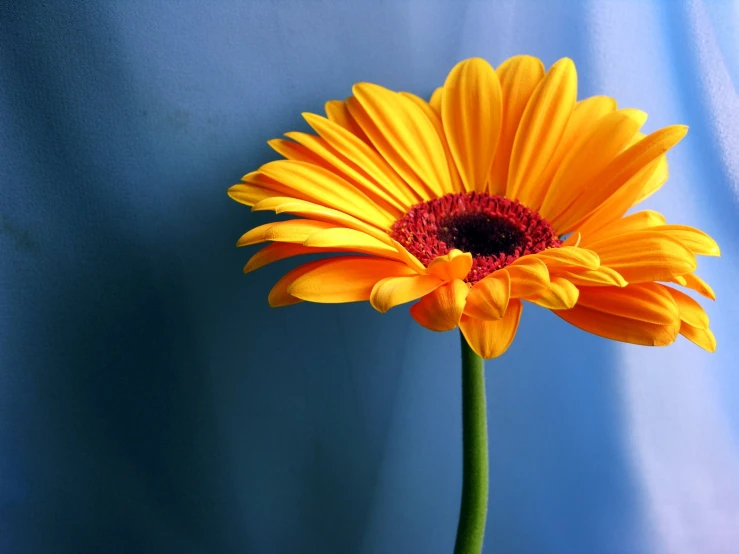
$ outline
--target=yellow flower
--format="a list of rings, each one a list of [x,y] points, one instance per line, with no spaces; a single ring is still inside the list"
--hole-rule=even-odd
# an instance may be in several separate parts
[[[284,306],[301,301],[329,303],[368,301],[380,312],[415,300],[409,311],[418,324],[438,332],[459,327],[473,350],[484,358],[498,357],[508,348],[516,332],[524,300],[547,308],[569,323],[602,337],[642,345],[668,345],[680,334],[710,352],[716,348],[704,309],[691,297],[675,288],[678,284],[714,300],[712,288],[694,274],[697,255],[719,256],[719,248],[709,236],[695,228],[667,223],[662,215],[648,209],[625,215],[630,208],[656,191],[668,179],[665,152],[681,140],[688,129],[677,124],[646,135],[639,132],[647,114],[635,109],[619,109],[612,97],[596,96],[577,101],[577,76],[572,60],[561,59],[546,72],[540,59],[517,55],[495,69],[477,57],[460,62],[427,102],[411,93],[395,92],[374,84],[356,83],[351,98],[326,103],[326,117],[303,114],[316,134],[292,132],[268,143],[286,159],[267,163],[228,190],[232,198],[256,209],[296,215],[300,218],[260,225],[240,237],[239,246],[270,242],[247,262],[244,272],[293,256],[318,252],[339,254],[297,267],[280,279],[268,296],[271,306]]]

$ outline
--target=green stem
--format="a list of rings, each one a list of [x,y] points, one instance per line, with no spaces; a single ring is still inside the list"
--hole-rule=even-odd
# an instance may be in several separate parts
[[[488,490],[488,447],[486,409],[485,384],[482,358],[471,349],[463,335],[460,332],[462,351],[462,402],[463,436],[463,481],[461,507],[454,554],[481,554],[487,512]]]

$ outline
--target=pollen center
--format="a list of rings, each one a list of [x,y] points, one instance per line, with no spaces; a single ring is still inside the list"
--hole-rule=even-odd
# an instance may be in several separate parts
[[[435,258],[455,249],[471,253],[473,257],[472,268],[464,281],[474,283],[500,268],[505,267],[521,256],[542,251],[562,244],[549,223],[536,212],[513,200],[484,193],[454,193],[415,205],[400,219],[393,224],[390,235],[426,266]]]

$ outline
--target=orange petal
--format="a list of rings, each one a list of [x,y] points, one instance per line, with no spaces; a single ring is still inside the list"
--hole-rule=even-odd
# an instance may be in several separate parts
[[[585,235],[598,231],[603,227],[620,219],[634,205],[640,201],[636,198],[641,194],[643,199],[642,191],[650,189],[650,194],[655,191],[666,181],[668,174],[666,157],[662,155],[645,166],[632,177],[578,225],[578,229]]]
[[[575,142],[581,137],[590,133],[600,118],[616,110],[617,104],[613,98],[602,96],[593,96],[582,100],[576,103],[562,136],[544,171],[539,179],[540,184],[538,194],[533,194],[527,206],[539,210],[549,185],[565,157],[570,153]]]
[[[254,271],[271,263],[295,256],[307,254],[313,254],[327,252],[339,252],[343,249],[317,249],[304,246],[299,244],[274,242],[262,248],[252,256],[244,267],[243,272],[247,273]]]
[[[488,62],[480,58],[471,58],[458,63],[450,72],[445,82],[441,110],[444,129],[451,152],[464,185],[466,191],[485,192],[488,175],[494,158],[501,126],[502,98],[499,80],[495,72]]]
[[[552,218],[548,218],[551,224],[561,233],[567,233],[579,227],[587,217],[604,203],[611,196],[628,183],[636,175],[652,162],[678,143],[687,134],[687,127],[683,125],[675,125],[658,130],[632,146],[619,155],[598,174],[592,180],[593,185],[581,193],[576,202],[563,212]]]
[[[522,303],[518,300],[514,300],[509,303],[508,308],[503,318],[495,320],[483,320],[463,315],[459,324],[461,331],[472,350],[485,359],[489,359],[500,356],[508,349],[514,338],[520,320],[522,309]]]
[[[516,260],[510,265],[493,273],[494,276],[499,272],[507,272],[510,277],[510,294],[511,298],[519,298],[531,296],[544,291],[550,284],[549,272],[545,263],[538,259],[532,256],[526,256]]]
[[[268,298],[268,302],[271,307],[282,307],[302,302],[302,300],[293,296],[288,293],[288,288],[296,279],[314,269],[319,267],[324,264],[327,260],[323,259],[311,262],[298,266],[287,273],[274,285],[269,294]]]
[[[553,311],[556,315],[573,325],[590,333],[609,339],[629,343],[650,346],[665,346],[673,343],[680,329],[680,320],[676,318],[674,322],[664,325],[650,323],[618,316],[595,310],[583,306],[578,305],[568,310]]]
[[[720,256],[720,249],[715,240],[705,233],[695,228],[683,225],[663,225],[652,229],[652,230],[668,236],[678,241],[690,250],[693,254],[707,256]]]
[[[488,320],[501,319],[506,312],[508,306],[510,295],[510,275],[506,272],[497,272],[497,273],[482,279],[472,286],[470,290],[464,312],[467,315],[477,319]]]
[[[371,292],[370,299],[371,305],[379,312],[384,313],[397,305],[409,302],[417,299],[431,292],[443,284],[443,281],[432,275],[413,275],[415,276],[390,277],[383,279],[375,284]]]
[[[619,273],[630,283],[650,281],[666,281],[677,275],[683,275],[693,272],[697,266],[695,256],[681,243],[676,240],[651,230],[625,233],[616,237],[611,237],[593,243],[588,246],[599,254],[602,265],[615,269]]]
[[[390,260],[368,257],[347,256],[322,260],[320,264],[299,276],[287,287],[287,293],[296,298],[313,302],[326,303],[342,303],[369,300],[374,285],[379,281],[387,277],[411,275],[415,273],[404,264]]]
[[[394,247],[390,246],[367,234],[353,229],[337,228],[332,228],[315,232],[303,241],[303,246],[318,248],[341,248],[351,250],[355,252],[373,255],[375,256],[404,261],[403,257]]]
[[[427,269],[427,273],[436,276],[445,281],[450,281],[456,279],[464,279],[468,274],[472,266],[472,257],[471,253],[464,253],[457,249],[453,249],[445,255],[439,256],[431,261]]]
[[[583,136],[573,145],[572,150],[563,160],[559,169],[554,176],[539,211],[550,222],[557,222],[562,213],[570,209],[571,205],[576,202],[580,195],[587,194],[589,188],[601,185],[596,179],[613,160],[629,143],[632,138],[642,125],[625,110],[621,110],[609,114],[598,120],[589,134]]]
[[[716,297],[715,293],[711,287],[702,279],[694,274],[690,273],[681,276],[677,276],[670,280],[685,287],[695,291],[705,297],[715,301]]]
[[[544,262],[548,268],[570,268],[574,269],[579,268],[594,270],[600,266],[600,260],[596,252],[584,248],[572,246],[564,246],[557,248],[550,248],[538,253],[530,255]]]
[[[677,306],[680,317],[682,321],[698,329],[708,329],[709,323],[709,319],[706,313],[699,303],[689,296],[671,287],[662,286],[672,297]]]
[[[505,194],[512,148],[521,118],[529,100],[545,73],[544,65],[539,59],[532,56],[520,55],[509,59],[499,66],[496,71],[499,79],[503,101],[502,106],[502,124],[494,161],[490,173],[489,179],[488,192],[493,195],[501,195]]]
[[[586,245],[604,238],[616,236],[629,232],[647,229],[665,224],[665,220],[664,216],[653,210],[644,210],[616,220],[595,230],[590,232],[584,228],[580,228],[582,235],[582,240],[581,244]]]
[[[584,270],[576,269],[572,270],[556,268],[552,268],[550,272],[552,276],[556,276],[565,278],[577,286],[587,286],[591,287],[602,286],[626,287],[628,283],[618,272],[608,267],[602,266],[595,270]]]
[[[710,329],[702,329],[694,327],[683,321],[680,328],[680,334],[698,346],[710,352],[715,352],[717,346],[715,337]]]
[[[302,243],[312,234],[318,231],[335,227],[335,224],[328,223],[304,219],[292,220],[267,223],[252,229],[243,235],[237,242],[237,246],[247,246],[268,241],[281,242]]]
[[[625,288],[607,287],[581,287],[578,302],[578,306],[620,317],[659,325],[671,325],[680,320],[678,308],[672,297],[663,286],[656,283],[642,283],[640,284],[631,284]]]
[[[555,63],[540,82],[530,99],[521,119],[512,150],[506,192],[507,197],[520,200],[526,205],[539,184],[539,178],[545,169],[563,134],[575,103],[577,92],[577,77],[575,67],[571,59],[564,58]]]
[[[577,287],[565,278],[553,276],[551,278],[549,287],[544,291],[534,296],[525,299],[544,308],[552,310],[566,310],[571,308],[576,305],[579,295]]]
[[[434,331],[441,332],[450,330],[457,327],[463,312],[467,295],[469,291],[469,285],[461,280],[456,279],[437,288],[430,293],[422,297],[420,301],[413,305],[410,309],[411,315],[420,325]]]

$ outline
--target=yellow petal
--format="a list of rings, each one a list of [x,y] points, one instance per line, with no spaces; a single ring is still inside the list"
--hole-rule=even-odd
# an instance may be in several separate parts
[[[569,323],[588,332],[609,339],[629,343],[650,346],[665,346],[673,343],[680,329],[680,321],[677,317],[674,322],[664,325],[650,323],[618,316],[594,310],[577,304],[573,309],[552,311],[558,316]]]
[[[664,216],[653,210],[644,210],[614,221],[592,232],[589,232],[581,228],[582,238],[581,244],[586,245],[604,238],[617,236],[628,232],[642,230],[666,224]]]
[[[332,248],[341,248],[372,255],[403,261],[403,258],[396,249],[375,238],[364,233],[353,229],[339,228],[332,228],[313,233],[309,237],[304,240],[303,245],[307,247]]]
[[[407,208],[421,201],[422,197],[418,194],[406,183],[374,148],[334,122],[310,113],[303,113],[303,117],[314,130],[338,153],[359,172],[365,174],[368,179],[387,194],[393,196]]]
[[[257,171],[254,171],[242,177],[243,183],[237,184],[231,187],[228,191],[229,196],[236,201],[249,206],[252,206],[261,201],[272,196],[293,197],[297,199],[305,199],[306,196],[294,190],[271,179]]]
[[[529,100],[545,73],[544,66],[540,60],[532,56],[518,55],[507,60],[497,68],[496,73],[499,79],[503,101],[502,106],[502,124],[494,161],[490,173],[489,179],[488,192],[493,195],[504,195],[506,190],[511,153],[520,121]]]
[[[666,156],[663,155],[658,158],[653,170],[645,178],[640,192],[637,198],[632,205],[641,202],[653,194],[667,181],[669,174],[668,164]]]
[[[271,307],[282,307],[302,302],[302,300],[293,296],[288,293],[288,288],[296,279],[314,269],[319,267],[324,264],[327,260],[323,259],[304,264],[293,269],[286,274],[274,285],[269,294],[268,298],[268,302]]]
[[[715,293],[711,287],[702,279],[694,274],[687,274],[670,279],[671,281],[695,291],[705,297],[715,301],[716,297]]]
[[[318,231],[335,227],[334,224],[310,220],[297,219],[293,220],[267,223],[254,228],[243,235],[237,242],[237,246],[247,246],[268,241],[298,243],[302,243],[312,234]]]
[[[450,72],[445,82],[441,109],[443,125],[449,146],[466,191],[485,192],[488,175],[494,158],[501,126],[502,98],[500,86],[497,75],[488,62],[480,58],[472,58],[458,63]]]
[[[539,190],[536,194],[532,193],[528,206],[538,210],[542,203],[547,190],[555,174],[559,169],[565,157],[570,153],[575,142],[583,136],[588,135],[600,119],[604,116],[615,111],[617,107],[616,101],[612,98],[604,96],[594,96],[582,100],[576,103],[564,132],[557,146],[539,180]]]
[[[285,158],[291,160],[306,162],[326,167],[325,162],[319,156],[312,152],[302,144],[298,144],[289,140],[281,139],[273,139],[267,142],[270,147]]]
[[[680,329],[680,334],[698,346],[710,352],[715,352],[717,346],[715,337],[710,329],[700,329],[692,326],[685,322],[682,322]]]
[[[525,299],[544,308],[552,310],[566,310],[572,308],[578,302],[579,292],[577,287],[565,278],[554,276],[550,278],[550,284],[547,289],[534,296]]]
[[[573,109],[577,93],[577,77],[574,64],[570,59],[564,58],[555,63],[540,82],[530,99],[521,119],[511,153],[508,182],[506,192],[507,197],[520,200],[527,205],[530,197],[539,184],[538,179],[544,171],[562,136]]]
[[[678,307],[670,294],[666,291],[664,286],[654,283],[643,283],[639,284],[631,284],[624,288],[608,287],[581,287],[578,305],[592,310],[633,320],[660,325],[672,325],[679,319]]]
[[[521,298],[531,296],[542,292],[549,286],[550,282],[549,272],[545,263],[538,259],[532,256],[529,256],[516,259],[511,265],[497,271],[509,273],[510,279],[510,294],[511,298]],[[491,275],[496,275],[496,271]]]
[[[470,290],[464,312],[467,315],[477,319],[488,320],[499,319],[503,317],[506,312],[508,306],[510,295],[510,277],[508,272],[502,271],[482,279],[472,286]]]
[[[457,327],[461,318],[469,290],[468,284],[458,279],[456,279],[437,288],[430,293],[422,297],[420,301],[413,305],[410,309],[411,315],[420,325],[434,331],[441,332],[450,330]]]
[[[314,220],[332,223],[334,227],[347,227],[361,231],[389,245],[394,245],[392,240],[386,233],[343,212],[310,202],[286,197],[273,196],[259,202],[253,206],[252,211],[273,211],[277,214],[285,213],[302,216]]]
[[[367,173],[364,168],[358,166],[356,161],[345,156],[324,139],[306,133],[290,132],[285,135],[298,143],[320,161],[315,164],[320,165],[337,174],[368,197],[385,211],[397,218],[402,217],[408,206],[408,200],[404,198],[402,194],[398,194],[398,190],[386,186],[387,178],[383,175],[383,180],[379,182]]]
[[[349,105],[350,113],[355,117],[377,149],[404,180],[419,190],[428,190],[434,197],[441,196],[451,188],[450,178],[443,147],[435,128],[425,115],[423,111],[410,100],[381,86],[368,83],[360,83],[353,86],[353,93],[363,109],[355,112],[353,105]]]
[[[584,248],[572,246],[564,246],[557,248],[550,248],[531,256],[543,261],[549,268],[572,268],[597,269],[600,265],[600,260],[596,252]]]
[[[364,194],[338,175],[319,166],[303,162],[288,160],[281,160],[268,163],[260,168],[260,172],[274,180],[310,196],[316,202],[331,208],[337,209],[382,229],[389,228],[395,220],[388,213],[382,211]]]
[[[703,308],[691,297],[671,287],[662,286],[672,297],[677,306],[681,320],[698,329],[707,329],[709,325],[709,319]]]
[[[625,287],[628,283],[618,272],[608,267],[602,266],[595,270],[581,270],[577,269],[571,270],[566,269],[552,268],[550,272],[552,276],[556,276],[565,278],[577,286],[587,286],[591,287],[600,286],[606,286]]]
[[[269,264],[280,260],[295,256],[307,254],[314,254],[318,252],[337,252],[342,249],[327,249],[317,250],[313,248],[306,247],[300,244],[274,242],[262,248],[252,256],[244,267],[243,272],[246,273],[256,270]]]
[[[678,241],[690,250],[694,254],[708,256],[720,256],[720,249],[716,242],[707,234],[695,228],[683,225],[663,225],[652,229],[652,230],[668,236]]]
[[[409,302],[417,299],[431,292],[443,284],[443,281],[432,275],[412,275],[414,276],[392,277],[388,277],[376,283],[371,292],[370,299],[371,305],[379,312],[384,313],[397,305]]]
[[[275,193],[266,188],[253,185],[242,183],[231,186],[228,190],[228,196],[234,200],[248,206],[252,206],[257,203],[273,195]]]
[[[461,331],[472,350],[485,359],[490,359],[502,355],[509,347],[515,336],[522,312],[522,303],[518,300],[514,300],[509,303],[508,308],[503,318],[495,320],[483,320],[463,315],[459,324]]]
[[[677,275],[683,275],[693,272],[697,266],[695,256],[681,243],[676,240],[651,230],[630,232],[614,237],[610,237],[593,243],[588,246],[599,254],[601,264],[616,270],[630,283],[650,281],[663,281],[668,280]]]
[[[325,103],[325,109],[328,119],[332,122],[340,126],[364,142],[370,144],[369,140],[364,132],[351,115],[347,107],[347,103],[337,100],[333,100]]]
[[[592,179],[592,185],[579,195],[576,202],[563,212],[549,219],[551,223],[559,233],[567,233],[578,227],[585,219],[623,186],[648,165],[678,143],[687,134],[687,127],[683,125],[677,125],[658,130],[632,146],[617,157]]]
[[[658,188],[667,178],[667,163],[666,156],[662,155],[646,165],[632,177],[589,215],[582,220],[577,227],[584,235],[589,235],[618,220],[637,202],[637,198],[646,187]]]
[[[326,303],[342,303],[369,300],[374,285],[379,281],[387,277],[410,275],[414,272],[404,264],[390,260],[367,257],[348,256],[323,260],[322,264],[312,268],[295,279],[287,288],[287,293],[296,298],[313,302]]]
[[[429,101],[429,104],[436,114],[441,118],[441,110],[443,90],[443,86],[435,89]]]
[[[431,261],[427,269],[427,273],[436,276],[445,281],[450,281],[456,279],[464,279],[468,274],[472,266],[472,257],[471,253],[464,253],[457,249],[453,249],[445,255],[439,256]]]
[[[600,186],[599,182],[595,180],[612,161],[628,144],[640,127],[640,123],[623,110],[608,114],[601,118],[588,134],[583,136],[573,145],[572,150],[564,159],[559,169],[554,176],[541,206],[540,213],[551,222],[555,222],[583,194],[587,194],[590,187]]]
[[[451,184],[451,190],[445,191],[449,193],[456,192],[464,192],[464,187],[459,172],[456,166],[448,143],[447,142],[442,122],[439,115],[435,112],[429,104],[419,97],[413,94],[405,92],[399,93],[414,102],[418,107],[422,109],[435,128],[442,144],[449,169]]]

